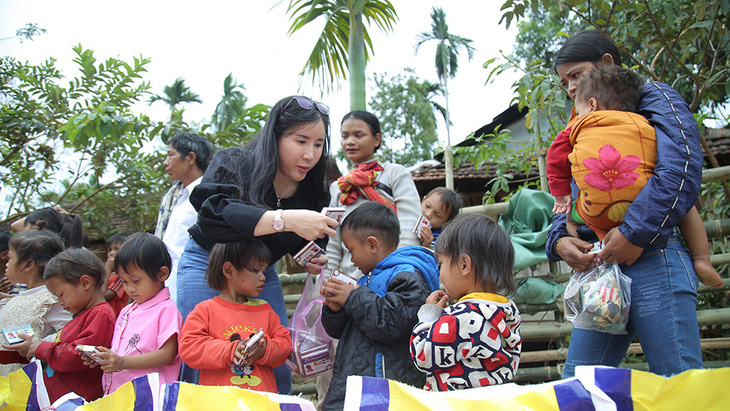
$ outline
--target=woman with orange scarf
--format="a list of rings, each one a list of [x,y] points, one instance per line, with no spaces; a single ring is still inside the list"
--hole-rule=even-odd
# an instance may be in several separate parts
[[[332,207],[345,207],[347,214],[366,201],[377,201],[393,209],[398,217],[400,225],[400,236],[399,247],[419,244],[419,240],[412,231],[420,215],[420,197],[410,174],[402,165],[381,162],[374,156],[382,142],[380,124],[376,116],[366,111],[357,110],[344,115],[341,125],[341,144],[343,152],[351,164],[351,171],[334,182],[330,188]],[[351,263],[349,253],[342,243],[339,231],[336,236],[330,240],[327,248],[328,270],[337,269],[357,279],[363,274]]]
[[[330,188],[331,200],[330,207],[345,207],[346,215],[366,201],[378,201],[394,210],[400,223],[400,236],[398,246],[419,245],[420,241],[412,231],[421,213],[420,198],[410,173],[402,166],[398,164],[380,162],[374,155],[382,143],[380,123],[376,116],[366,111],[356,110],[345,115],[341,123],[341,144],[343,152],[350,162],[350,172],[331,184]],[[337,269],[357,279],[363,275],[351,261],[350,254],[342,242],[340,231],[337,229],[337,235],[328,242],[327,249],[328,264],[326,274],[333,269]],[[317,377],[318,398],[324,399],[328,391],[332,373],[328,372]]]

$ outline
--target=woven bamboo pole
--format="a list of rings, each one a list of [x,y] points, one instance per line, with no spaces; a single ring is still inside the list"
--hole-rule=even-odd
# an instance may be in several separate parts
[[[551,350],[524,352],[521,355],[520,360],[520,364],[537,363],[552,361],[564,361],[567,356],[567,349],[561,350]],[[701,339],[700,341],[702,350],[713,349],[730,348],[730,338],[714,338],[712,339]],[[643,350],[639,343],[632,343],[628,349],[627,354],[634,355],[639,354],[643,354]]]

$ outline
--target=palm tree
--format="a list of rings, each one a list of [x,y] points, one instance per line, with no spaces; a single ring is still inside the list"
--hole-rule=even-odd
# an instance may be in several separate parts
[[[220,131],[229,126],[237,117],[243,113],[248,98],[242,93],[245,89],[244,85],[236,82],[231,73],[224,79],[223,94],[220,101],[217,105],[211,120],[212,124]]]
[[[350,92],[350,104],[352,110],[366,108],[365,79],[365,67],[373,50],[372,42],[363,21],[363,16],[368,23],[375,23],[381,30],[390,31],[394,22],[398,19],[394,6],[387,0],[290,0],[286,11],[291,15],[292,24],[288,32],[289,36],[320,16],[325,18],[325,25],[300,75],[311,73],[313,81],[319,76],[321,91],[331,91],[340,78],[346,78],[349,74]]]
[[[182,103],[202,103],[202,102],[198,94],[191,92],[188,86],[184,84],[184,79],[178,77],[172,85],[163,87],[164,96],[154,94],[149,98],[148,103],[150,105],[157,101],[163,101],[168,105],[171,111],[171,121],[172,121],[176,110],[176,106]]]
[[[437,45],[435,57],[435,64],[439,81],[441,83],[446,105],[446,118],[447,140],[445,148],[445,175],[447,188],[454,189],[453,174],[453,156],[450,141],[450,120],[449,103],[448,78],[454,79],[458,66],[458,57],[461,47],[465,48],[468,54],[469,60],[473,58],[474,49],[470,44],[472,40],[455,35],[449,33],[443,9],[434,7],[431,13],[432,22],[431,27],[431,32],[423,32],[418,37],[419,40],[415,47],[417,53],[419,46],[426,42],[433,40],[437,40]]]

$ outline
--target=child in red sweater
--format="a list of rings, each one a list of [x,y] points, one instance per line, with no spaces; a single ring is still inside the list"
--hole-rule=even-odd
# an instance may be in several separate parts
[[[76,345],[110,346],[113,335],[115,316],[111,307],[104,299],[104,278],[106,274],[104,265],[92,252],[85,249],[78,248],[65,250],[50,260],[45,268],[44,277],[48,290],[57,297],[60,304],[75,317],[60,330],[54,342],[48,342],[25,336],[26,341],[11,347],[27,358],[35,357],[44,363],[44,380],[51,402],[70,392],[74,392],[89,401],[97,399],[103,395],[102,384],[102,372],[99,368],[91,369],[85,366],[83,361],[76,349]]]
[[[281,325],[278,316],[264,300],[255,299],[263,289],[265,279],[264,272],[271,258],[268,248],[259,240],[251,239],[239,243],[217,244],[212,250],[206,275],[210,287],[221,291],[219,296],[199,303],[185,320],[181,333],[179,351],[182,360],[191,367],[200,369],[199,383],[203,385],[230,385],[260,391],[278,392],[272,368],[282,365],[292,350],[290,332]],[[259,330],[266,332],[256,347],[243,354],[246,343]]]

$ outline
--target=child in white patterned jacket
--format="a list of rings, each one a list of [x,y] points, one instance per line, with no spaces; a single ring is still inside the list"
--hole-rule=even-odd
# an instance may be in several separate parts
[[[514,251],[508,236],[492,219],[480,214],[460,216],[447,225],[437,240],[435,250],[440,268],[440,277],[447,291],[438,290],[432,293],[418,312],[419,322],[412,331],[410,347],[411,357],[416,367],[427,375],[425,389],[431,391],[443,391],[470,388],[505,383],[514,378],[519,362],[522,340],[519,332],[520,324],[520,314],[514,302],[507,297],[516,287],[512,273]],[[447,299],[457,299],[456,304],[446,307]]]

